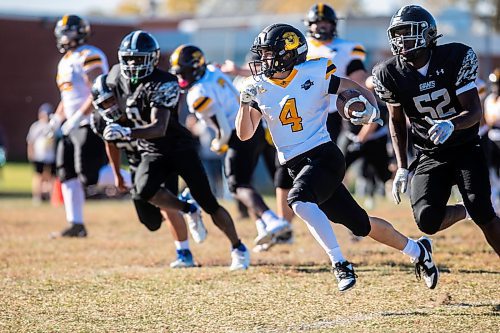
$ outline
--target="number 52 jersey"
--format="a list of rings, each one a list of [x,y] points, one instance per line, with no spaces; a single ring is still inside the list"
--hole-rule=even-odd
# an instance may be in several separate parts
[[[443,144],[437,146],[429,139],[428,132],[431,126],[424,118],[428,116],[433,119],[449,119],[464,110],[457,97],[462,93],[471,89],[476,89],[475,81],[478,69],[478,60],[476,55],[470,47],[459,43],[451,43],[437,46],[433,50],[429,61],[426,75],[422,74],[416,69],[396,56],[389,59],[377,65],[373,70],[375,91],[382,100],[390,104],[399,105],[403,108],[410,121],[413,141],[418,150],[430,152],[444,149],[477,140],[478,124],[466,129],[454,131],[451,137]]]
[[[339,78],[333,75],[336,69],[331,60],[323,58],[309,60],[294,67],[290,75],[285,79],[270,79],[262,76],[258,82],[249,77],[248,82],[256,86],[258,91],[255,102],[250,105],[260,111],[267,124],[276,147],[280,163],[282,164],[294,157],[310,150],[321,144],[331,141],[326,125],[330,97],[329,93],[330,81],[334,80],[338,86]]]

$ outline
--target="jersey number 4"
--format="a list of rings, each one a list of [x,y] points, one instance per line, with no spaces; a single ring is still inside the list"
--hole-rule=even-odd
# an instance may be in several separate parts
[[[283,126],[287,125],[291,125],[292,132],[300,131],[303,129],[302,122],[302,118],[298,114],[296,106],[296,102],[294,98],[291,98],[286,101],[280,113],[279,118]]]
[[[444,118],[448,116],[456,113],[455,109],[452,107],[446,112],[442,109],[449,104],[451,100],[448,92],[446,88],[444,88],[439,90],[429,93],[418,96],[413,98],[416,107],[420,113],[430,113],[432,119],[437,119]],[[434,108],[427,106],[422,106],[422,102],[427,102],[436,101],[442,97],[444,99]]]

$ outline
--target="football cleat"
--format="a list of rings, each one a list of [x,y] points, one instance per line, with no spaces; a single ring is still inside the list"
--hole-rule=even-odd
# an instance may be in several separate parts
[[[72,223],[70,227],[67,228],[60,232],[54,232],[50,234],[50,238],[68,237],[81,238],[87,237],[87,232],[85,226],[82,224],[78,224]]]
[[[275,219],[275,220],[267,224],[265,229],[265,233],[258,234],[254,241],[256,245],[260,245],[272,242],[274,237],[275,238],[279,237],[285,234],[291,230],[291,226],[289,222],[283,219]]]
[[[230,270],[232,271],[239,270],[247,270],[250,264],[250,254],[246,247],[242,246],[242,248],[236,248],[232,250],[231,254],[232,262],[230,266]]]
[[[275,243],[278,244],[293,244],[294,241],[293,230],[290,229],[290,230],[283,234],[277,237],[276,236]]]
[[[420,247],[421,251],[419,258],[415,258],[412,262],[415,263],[415,273],[418,280],[420,280],[423,274],[424,281],[428,288],[433,289],[435,288],[438,282],[439,276],[439,272],[437,267],[433,261],[432,256],[432,242],[428,237],[422,236],[417,242],[418,246]]]
[[[170,268],[186,268],[193,267],[195,266],[192,254],[190,250],[189,249],[186,249],[182,250],[177,250],[177,259],[174,261],[170,263]]]
[[[186,220],[188,224],[188,227],[193,239],[197,243],[202,243],[206,239],[207,235],[207,230],[204,224],[202,219],[201,208],[197,203],[191,196],[190,192],[187,187],[180,195],[180,199],[187,202],[191,204],[196,208],[193,212],[185,213],[184,215]]]
[[[356,284],[356,280],[357,276],[354,271],[352,264],[347,261],[342,262],[338,262],[332,267],[332,271],[336,278],[338,283],[338,288],[340,292],[345,291],[351,288]]]

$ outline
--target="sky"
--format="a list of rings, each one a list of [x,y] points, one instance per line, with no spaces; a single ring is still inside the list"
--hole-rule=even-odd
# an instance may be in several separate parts
[[[80,15],[84,15],[93,10],[98,10],[102,12],[112,11],[121,0],[0,0],[0,14],[34,14],[57,15],[61,15],[69,12]],[[387,0],[381,1],[363,0],[368,10],[374,14],[392,14],[394,4],[400,2],[397,0]]]

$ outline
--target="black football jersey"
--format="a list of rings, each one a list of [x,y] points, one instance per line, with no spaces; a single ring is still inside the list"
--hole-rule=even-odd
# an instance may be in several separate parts
[[[459,43],[450,43],[437,46],[432,50],[427,75],[422,75],[413,67],[396,56],[389,59],[377,65],[373,70],[375,89],[378,96],[384,101],[391,104],[400,104],[410,121],[413,142],[418,150],[430,152],[444,149],[477,140],[477,136],[479,124],[463,130],[455,130],[448,140],[444,143],[436,146],[429,138],[428,131],[431,126],[424,118],[428,116],[433,119],[447,119],[464,110],[456,95],[475,87],[474,82],[478,73],[478,60],[476,55],[470,47]]]
[[[190,132],[178,122],[178,107],[180,90],[175,76],[169,73],[156,68],[151,74],[132,87],[131,82],[120,74],[120,67],[117,63],[110,71],[106,82],[115,94],[120,108],[126,113],[127,117],[135,125],[131,127],[139,127],[151,123],[151,109],[154,107],[160,107],[170,109],[170,116],[167,129],[165,135],[161,137],[150,139],[138,139],[138,147],[141,152],[162,153],[166,153],[178,149],[183,149],[190,145],[194,145],[194,139]]]
[[[117,148],[121,149],[125,151],[128,163],[131,170],[135,170],[140,163],[141,157],[138,149],[137,140],[116,140],[111,142],[115,144]],[[103,135],[104,130],[107,125],[107,123],[101,116],[97,110],[94,110],[91,115],[91,119],[90,123],[91,127],[95,134],[96,134],[104,140]],[[126,119],[125,121],[118,121],[117,123],[125,127],[133,126],[133,124],[130,120]]]

